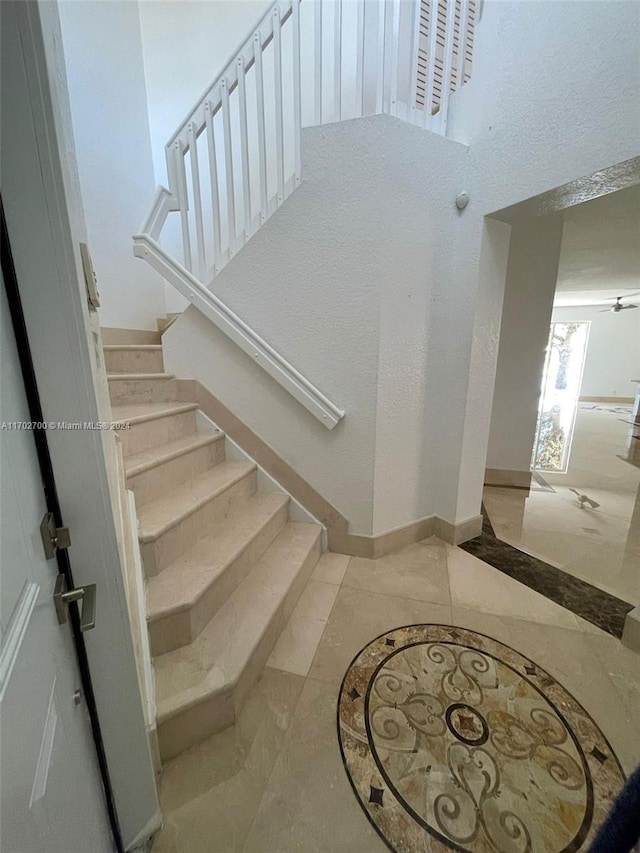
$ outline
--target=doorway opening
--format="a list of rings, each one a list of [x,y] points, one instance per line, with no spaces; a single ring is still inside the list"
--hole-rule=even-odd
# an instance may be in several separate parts
[[[512,227],[484,494],[484,509],[496,538],[537,561],[540,574],[548,567],[558,571],[559,582],[581,585],[585,597],[595,601],[602,592],[613,609],[630,609],[640,601],[640,279],[640,246],[636,238],[640,227],[640,186],[634,185],[573,206],[561,212],[517,220]]]
[[[531,468],[536,471],[558,473],[566,473],[569,461],[584,367],[590,325],[590,321],[573,323],[552,322],[549,337],[543,374],[539,409]]]

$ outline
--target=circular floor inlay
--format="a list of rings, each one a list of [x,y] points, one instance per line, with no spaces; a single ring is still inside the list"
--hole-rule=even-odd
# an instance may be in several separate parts
[[[413,625],[388,632],[365,647],[352,663],[342,683],[338,706],[338,732],[343,760],[352,785],[365,812],[387,845],[398,853],[455,850],[488,853],[569,853],[586,849],[625,778],[609,744],[589,715],[559,683],[524,656],[489,637],[461,628],[439,625]]]

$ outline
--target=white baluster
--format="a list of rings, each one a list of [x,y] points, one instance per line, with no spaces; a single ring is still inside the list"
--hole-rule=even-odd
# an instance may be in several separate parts
[[[314,11],[315,32],[314,33],[314,49],[315,53],[314,60],[315,82],[315,125],[321,125],[323,121],[322,108],[323,76],[323,63],[322,59],[323,41],[323,29],[322,0],[315,0]]]
[[[334,120],[340,121],[342,117],[342,44],[342,0],[334,0]]]
[[[276,139],[277,175],[277,206],[281,205],[284,199],[284,147],[283,114],[282,67],[281,28],[279,13],[277,7],[273,13],[274,72],[275,84]]]
[[[226,78],[221,81],[221,97],[223,117],[225,156],[227,204],[229,247],[229,257],[233,256],[235,252],[236,236],[235,209],[235,196],[233,172],[233,162],[229,94]]]
[[[356,79],[355,102],[355,117],[360,117],[364,115],[363,93],[364,89],[364,52],[365,30],[365,0],[356,0],[357,4],[356,45]]]
[[[184,159],[184,154],[180,141],[176,140],[174,144],[175,158],[175,171],[178,187],[178,198],[180,209],[184,259],[185,266],[191,273],[192,269],[192,264],[191,247],[188,217],[188,195],[186,181],[186,173]]]
[[[294,119],[294,153],[295,185],[299,185],[301,178],[301,68],[300,45],[300,10],[299,6],[300,0],[292,0],[293,46],[293,77]]]
[[[189,150],[191,158],[191,172],[195,222],[196,238],[198,261],[198,268],[201,280],[204,280],[204,276],[206,271],[206,265],[203,222],[199,166],[197,146],[197,138],[194,122],[189,122],[188,129]]]
[[[399,0],[389,0],[392,7],[390,18],[391,23],[390,36],[391,40],[390,49],[390,107],[389,111],[391,115],[397,115],[398,83],[399,48],[400,28],[400,4]]]
[[[246,87],[244,61],[241,55],[237,62],[238,85],[239,101],[242,168],[243,202],[244,214],[244,238],[245,242],[249,239],[251,228],[250,178],[249,159],[247,114]]]
[[[262,48],[261,34],[258,30],[254,35],[254,49],[256,89],[257,118],[258,128],[258,142],[260,173],[260,217],[261,223],[265,223],[268,213],[267,169],[266,162],[266,146],[263,69]]]
[[[376,79],[376,100],[375,113],[378,114],[384,112],[384,83],[385,79],[384,75],[385,67],[385,28],[386,6],[386,0],[373,4],[378,13],[378,21],[377,40],[378,48],[377,52]]]
[[[214,274],[219,271],[221,258],[221,239],[220,206],[217,166],[216,148],[213,121],[213,108],[211,102],[207,101],[205,105],[205,123],[208,149],[212,207],[213,229],[213,254]]]

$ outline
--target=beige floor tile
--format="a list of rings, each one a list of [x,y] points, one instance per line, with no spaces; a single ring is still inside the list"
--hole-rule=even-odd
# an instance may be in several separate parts
[[[267,670],[249,698],[235,725],[190,749],[164,766],[160,784],[160,801],[163,812],[164,826],[154,845],[154,853],[235,853],[241,850],[273,767],[282,745],[304,682],[299,676],[274,670]]]
[[[447,554],[452,606],[473,609],[486,613],[501,614],[529,621],[557,625],[576,630],[581,630],[573,613],[470,554],[459,548],[447,546]]]
[[[320,559],[317,564],[312,575],[313,579],[326,583],[337,584],[343,583],[342,582],[350,560],[350,556],[334,553],[325,553]]]
[[[453,624],[479,631],[510,646],[530,659],[559,681],[583,706],[594,719],[610,742],[626,773],[630,772],[640,761],[640,703],[637,696],[639,679],[636,675],[635,686],[625,684],[630,672],[636,672],[638,656],[626,649],[614,638],[600,638],[591,634],[549,624],[542,625],[522,620],[460,608],[453,606]]]
[[[411,545],[395,553],[374,559],[352,557],[343,580],[344,585],[373,592],[403,596],[404,597],[448,606],[450,602],[445,544],[433,539]]]
[[[406,625],[420,623],[439,623],[450,624],[451,607],[394,596],[374,593],[342,586],[328,622],[309,673],[311,677],[328,682],[337,690],[351,661],[362,648],[377,636],[389,630]]]
[[[311,679],[307,679],[283,748],[275,766],[242,853],[383,853],[388,850],[369,823],[352,790],[340,754],[337,735],[336,713],[337,693],[324,683]]]
[[[303,591],[268,661],[269,666],[303,676],[307,676],[339,589],[339,585],[320,582],[312,578]]]
[[[638,569],[638,510],[640,498],[640,469],[625,461],[629,430],[628,415],[603,409],[587,409],[579,407],[567,473],[543,473],[543,477],[555,491],[540,492],[534,488],[529,495],[514,489],[485,488],[484,503],[496,533],[503,540],[629,602],[640,600],[640,573]],[[576,496],[570,489],[586,494],[601,505],[596,508],[581,508]]]
[[[640,654],[623,646],[618,639],[603,633],[591,634],[586,638],[597,658],[598,665],[606,671],[615,689],[629,724],[628,729],[619,735],[621,742],[626,743],[626,734],[630,743],[629,754],[636,764],[640,764]]]

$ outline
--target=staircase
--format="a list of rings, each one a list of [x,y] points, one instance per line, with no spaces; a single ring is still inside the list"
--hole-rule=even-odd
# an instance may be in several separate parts
[[[167,142],[165,152],[169,188],[159,187],[148,215],[134,239],[134,254],[148,263],[328,429],[334,429],[346,414],[214,294],[216,276],[294,193],[303,180],[302,129],[380,114],[390,115],[434,133],[446,135],[449,99],[470,78],[476,16],[476,0],[287,0],[276,0]],[[174,227],[167,238],[165,227],[168,219]]]
[[[249,691],[258,678],[321,552],[321,526],[289,519],[289,496],[259,491],[257,466],[250,460],[227,461],[224,434],[208,421],[172,375],[164,372],[160,332],[123,330],[105,337],[104,353],[114,421],[128,421],[131,427],[121,431],[127,486],[134,494],[139,527],[139,540],[147,587],[147,622],[156,680],[158,741],[162,760],[166,760],[213,733],[232,724]]]

